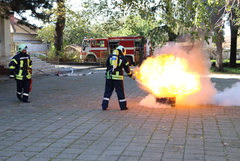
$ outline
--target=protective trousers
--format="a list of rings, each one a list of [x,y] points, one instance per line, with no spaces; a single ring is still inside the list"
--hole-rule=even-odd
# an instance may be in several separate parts
[[[29,93],[30,79],[26,79],[24,80],[16,80],[17,86],[17,96],[19,100],[24,101],[28,101]],[[23,95],[23,98],[20,97]],[[23,90],[23,94],[22,92]]]
[[[121,108],[121,110],[125,109],[127,104],[125,98],[124,87],[123,80],[118,80],[106,79],[106,83],[105,88],[104,98],[102,102],[102,109],[105,110],[107,109],[109,102],[111,96],[114,89],[114,87],[117,94],[118,99],[120,108]]]

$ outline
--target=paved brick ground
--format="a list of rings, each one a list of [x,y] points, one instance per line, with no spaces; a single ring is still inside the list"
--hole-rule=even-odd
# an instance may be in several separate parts
[[[193,161],[197,160],[216,161],[240,161],[240,107],[226,107],[209,105],[205,106],[184,106],[167,109],[156,109],[139,106],[140,100],[148,94],[138,88],[135,81],[125,77],[125,89],[129,110],[125,111],[120,111],[115,93],[111,98],[109,110],[105,111],[101,111],[101,103],[103,95],[105,81],[103,70],[94,70],[94,74],[76,77],[40,76],[34,78],[33,88],[29,99],[32,103],[26,104],[18,101],[15,95],[15,80],[10,80],[0,81],[0,160],[15,161],[49,161],[67,161],[71,160],[88,161],[161,161]],[[239,81],[239,79],[231,79],[213,78],[212,81],[216,83],[216,87],[220,90],[230,86],[234,83]],[[85,70],[80,73],[87,73],[91,70]]]

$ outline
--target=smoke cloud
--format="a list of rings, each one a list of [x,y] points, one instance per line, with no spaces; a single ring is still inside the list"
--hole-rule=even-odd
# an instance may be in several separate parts
[[[240,82],[235,83],[232,87],[233,88],[227,88],[222,92],[220,92],[214,96],[214,100],[216,105],[229,106],[238,106],[240,105],[240,101],[239,97],[240,93]]]
[[[156,101],[156,97],[152,94],[150,94],[145,97],[145,98],[140,101],[140,105],[143,106],[151,108],[171,108],[171,106],[166,104],[161,104],[157,102]]]

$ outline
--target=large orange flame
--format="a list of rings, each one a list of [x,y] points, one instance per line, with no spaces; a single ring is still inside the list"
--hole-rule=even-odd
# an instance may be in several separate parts
[[[142,82],[147,89],[145,89],[153,93],[157,97],[175,97],[179,95],[189,95],[197,92],[201,89],[200,84],[200,77],[198,74],[191,72],[189,68],[188,63],[185,59],[176,57],[172,54],[163,54],[165,55],[160,55],[154,58],[152,57],[148,57],[139,68],[135,69],[134,72],[135,77]]]

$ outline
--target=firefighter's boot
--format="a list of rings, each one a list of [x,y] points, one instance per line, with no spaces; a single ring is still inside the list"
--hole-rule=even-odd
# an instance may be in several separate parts
[[[17,95],[16,93],[18,99],[21,101],[23,101],[22,97],[22,93],[18,92],[17,91]]]
[[[108,106],[108,100],[103,100],[102,105],[102,110],[107,110]]]
[[[24,93],[23,94],[23,102],[27,103],[31,103],[28,101],[28,94]]]

